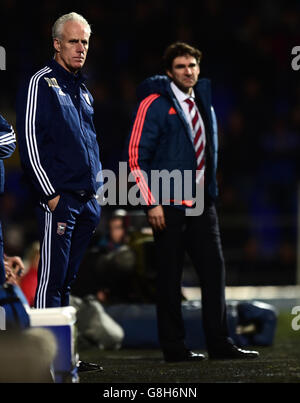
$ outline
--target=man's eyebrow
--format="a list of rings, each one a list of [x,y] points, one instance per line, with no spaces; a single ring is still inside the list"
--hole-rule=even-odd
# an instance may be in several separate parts
[[[79,42],[80,41],[84,43],[88,43],[88,40],[86,39],[70,38],[72,39],[69,39],[69,42]]]
[[[184,64],[177,64],[173,67],[178,68],[183,68],[187,66]],[[196,63],[193,62],[189,64],[188,67],[192,67],[196,66]]]

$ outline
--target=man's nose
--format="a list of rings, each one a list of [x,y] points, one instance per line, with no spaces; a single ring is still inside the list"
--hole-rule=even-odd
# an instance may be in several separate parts
[[[187,75],[191,75],[192,73],[192,69],[190,67],[186,67],[185,72]]]
[[[85,48],[84,47],[82,43],[78,42],[77,47],[77,52],[82,53],[84,53]]]

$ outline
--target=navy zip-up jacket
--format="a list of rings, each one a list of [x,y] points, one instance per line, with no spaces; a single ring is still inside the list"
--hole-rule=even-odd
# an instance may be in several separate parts
[[[75,75],[68,72],[53,59],[46,66],[31,77],[19,91],[17,105],[17,131],[20,155],[22,166],[28,181],[34,186],[39,200],[48,201],[62,192],[73,192],[84,191],[88,194],[95,194],[99,185],[96,178],[101,169],[99,151],[93,119],[93,98],[84,83],[84,78],[80,72]]]
[[[0,194],[4,193],[5,172],[3,160],[10,157],[13,153],[16,147],[16,137],[13,129],[11,125],[9,125],[7,121],[0,115]]]
[[[192,194],[195,198],[195,176],[197,165],[191,130],[181,107],[170,86],[171,80],[166,76],[155,76],[145,80],[138,88],[137,93],[139,103],[134,117],[134,121],[128,141],[128,156],[130,169],[135,177],[141,193],[148,207],[163,203],[162,196],[162,188],[159,189],[159,194],[154,194],[151,187],[151,170],[165,170],[169,171],[179,170],[183,178],[185,170],[193,172],[192,184],[193,188]],[[210,79],[200,79],[194,87],[195,99],[205,125],[206,141],[205,198],[213,201],[217,198],[218,192],[216,177],[218,145],[217,125],[216,118],[211,102],[211,96]],[[176,204],[174,186],[171,181],[170,192],[170,204]],[[180,200],[182,207],[190,207],[190,200]],[[184,197],[184,188],[181,193]],[[148,174],[146,179],[144,173]]]

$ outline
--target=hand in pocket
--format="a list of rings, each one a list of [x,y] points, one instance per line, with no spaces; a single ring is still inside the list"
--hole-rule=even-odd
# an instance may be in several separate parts
[[[48,205],[52,213],[56,208],[60,198],[60,195],[59,195],[54,198],[48,201]]]

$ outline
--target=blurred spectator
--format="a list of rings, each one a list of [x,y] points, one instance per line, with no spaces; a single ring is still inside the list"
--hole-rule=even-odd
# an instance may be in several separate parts
[[[23,275],[25,269],[24,264],[22,260],[19,256],[8,256],[4,253],[4,264],[6,275],[6,282],[12,284],[18,284],[22,275]]]
[[[22,277],[20,282],[20,286],[31,308],[34,306],[34,300],[37,284],[37,278],[38,266],[40,254],[39,242],[34,242],[29,249],[25,258],[25,262],[27,270],[23,277]]]
[[[129,240],[126,228],[126,212],[123,210],[116,210],[111,216],[107,225],[107,232],[101,236],[98,241],[87,253],[80,267],[77,279],[73,286],[73,294],[80,297],[90,294],[96,295],[99,300],[103,303],[124,302],[137,298],[136,292],[139,292],[135,285],[135,254],[129,246],[127,241]]]
[[[126,211],[122,210],[116,210],[111,217],[108,223],[108,233],[103,236],[99,241],[98,245],[101,252],[106,253],[117,249],[121,246],[128,243],[128,236],[125,223],[126,215]]]
[[[0,383],[53,383],[54,381],[50,370],[57,352],[57,343],[54,335],[50,330],[41,328],[32,328],[19,332],[4,331],[0,332]]]

